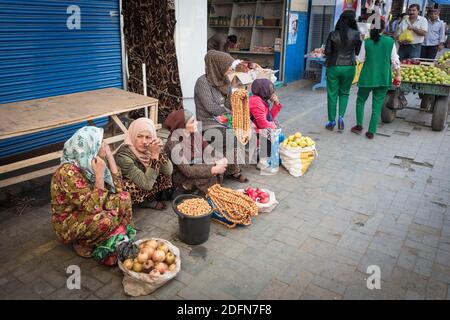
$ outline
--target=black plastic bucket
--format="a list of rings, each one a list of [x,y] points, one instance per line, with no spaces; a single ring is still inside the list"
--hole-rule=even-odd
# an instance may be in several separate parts
[[[189,216],[184,214],[177,209],[178,205],[185,200],[195,198],[205,199],[199,196],[188,194],[183,194],[178,196],[173,200],[172,205],[174,212],[178,215],[179,227],[179,239],[183,242],[190,245],[198,245],[203,243],[207,241],[209,237],[212,211],[205,215],[197,216]]]

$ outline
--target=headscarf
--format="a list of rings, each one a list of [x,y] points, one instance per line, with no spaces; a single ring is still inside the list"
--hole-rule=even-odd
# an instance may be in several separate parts
[[[103,130],[104,129],[92,126],[84,126],[75,132],[75,133],[70,139],[65,142],[62,156],[61,157],[61,164],[70,163],[79,167],[84,175],[90,182],[95,183],[95,174],[92,167],[92,160],[97,157],[103,138]],[[115,189],[111,173],[109,169],[105,167],[104,178],[105,182],[111,187],[112,192],[115,192]]]
[[[131,123],[125,136],[124,142],[129,148],[137,158],[145,167],[149,166],[151,161],[149,149],[144,153],[137,150],[135,146],[136,145],[136,141],[138,134],[144,131],[148,131],[153,139],[157,137],[156,129],[153,122],[150,118],[142,117],[135,120]]]
[[[169,142],[173,132],[178,129],[185,129],[187,123],[190,119],[194,117],[193,113],[188,110],[183,109],[172,112],[167,118],[164,123],[164,127],[170,131]],[[192,133],[189,137],[183,136],[183,140],[180,142],[187,146],[188,144],[192,154],[188,157],[184,155],[188,161],[193,161],[196,154],[202,154],[202,152],[209,144],[203,139],[201,134],[197,132],[198,133]],[[198,143],[194,143],[197,141],[201,141],[201,151],[198,147]]]
[[[252,90],[252,94],[261,97],[264,101],[268,102],[268,101],[271,97],[275,91],[273,83],[268,79],[257,79],[253,81],[251,89]]]
[[[234,62],[234,59],[227,53],[213,50],[209,50],[205,56],[205,66],[206,76],[209,82],[213,84],[222,94],[227,95],[230,82],[228,78],[225,74]]]

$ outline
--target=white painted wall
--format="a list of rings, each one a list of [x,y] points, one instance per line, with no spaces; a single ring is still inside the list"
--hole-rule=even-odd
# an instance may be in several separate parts
[[[204,57],[207,51],[207,0],[175,0],[175,12],[177,20],[175,34],[175,42],[177,54],[181,85],[183,94],[183,102],[184,108],[189,110],[195,113],[194,92],[195,81],[205,72],[204,61]]]

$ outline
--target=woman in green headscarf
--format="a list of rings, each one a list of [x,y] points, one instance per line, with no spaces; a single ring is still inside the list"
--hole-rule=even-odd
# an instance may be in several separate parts
[[[66,244],[72,244],[78,255],[85,257],[89,257],[96,246],[106,240],[117,227],[131,223],[132,219],[131,199],[128,192],[123,191],[121,175],[117,167],[109,147],[103,140],[103,129],[90,126],[85,126],[77,131],[64,145],[63,153],[60,166],[53,175],[51,183],[51,198],[52,224],[59,239]]]

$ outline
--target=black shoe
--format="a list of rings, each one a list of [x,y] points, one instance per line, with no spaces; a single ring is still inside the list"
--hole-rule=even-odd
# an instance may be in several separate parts
[[[368,139],[373,139],[374,138],[374,134],[370,132],[366,132],[366,134],[365,134]]]

